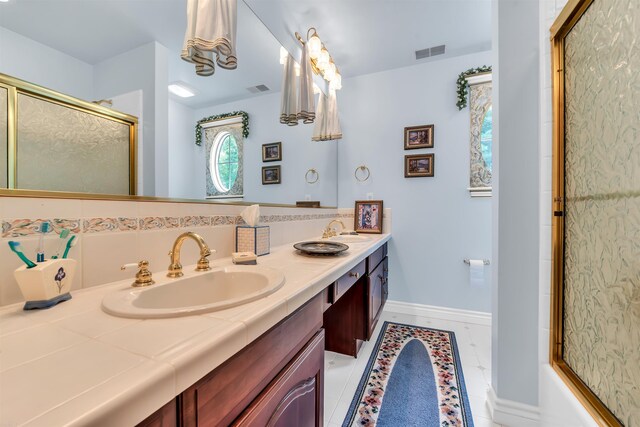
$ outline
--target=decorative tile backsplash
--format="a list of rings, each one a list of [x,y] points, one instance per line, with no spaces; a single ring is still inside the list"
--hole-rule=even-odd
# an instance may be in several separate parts
[[[2,221],[2,238],[9,238],[23,237],[36,235],[44,221],[49,221],[53,229],[48,232],[60,234],[60,232],[67,227],[72,233],[79,233],[82,228],[82,233],[105,233],[144,230],[153,230],[196,227],[235,225],[244,225],[245,223],[240,215],[216,215],[214,216],[155,217],[133,218],[122,217],[112,218],[60,219],[6,219]],[[260,217],[260,222],[264,224],[280,222],[328,219],[339,217],[348,217],[353,218],[353,214],[346,214],[328,213],[326,214],[287,215],[269,215]]]

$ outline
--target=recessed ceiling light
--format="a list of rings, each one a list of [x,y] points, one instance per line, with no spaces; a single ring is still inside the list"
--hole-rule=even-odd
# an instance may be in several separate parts
[[[4,2],[5,3],[9,2],[9,0],[0,0],[0,2]]]
[[[177,83],[171,83],[173,84],[169,84],[168,88],[170,92],[177,96],[185,98],[195,96],[195,92],[189,88],[185,87],[183,84]]]

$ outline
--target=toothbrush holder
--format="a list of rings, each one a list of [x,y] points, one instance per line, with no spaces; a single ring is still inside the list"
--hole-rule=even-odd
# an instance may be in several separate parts
[[[75,259],[53,259],[38,263],[34,268],[27,268],[27,266],[22,266],[14,271],[14,276],[26,301],[24,310],[49,308],[61,302],[71,299],[70,290],[74,275],[77,263]]]

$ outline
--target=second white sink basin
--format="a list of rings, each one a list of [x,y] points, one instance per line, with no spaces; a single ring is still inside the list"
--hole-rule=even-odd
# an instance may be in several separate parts
[[[355,235],[350,235],[346,234],[348,235],[340,235],[334,236],[328,239],[330,240],[342,243],[359,243],[364,242],[369,240],[370,238],[369,236],[365,236],[361,234]]]
[[[117,291],[105,296],[101,305],[104,311],[115,316],[135,318],[158,318],[184,316],[220,310],[247,303],[265,297],[281,288],[285,280],[283,273],[275,269],[259,266],[237,266],[236,265],[175,279],[163,279],[161,283],[142,288],[129,288]]]

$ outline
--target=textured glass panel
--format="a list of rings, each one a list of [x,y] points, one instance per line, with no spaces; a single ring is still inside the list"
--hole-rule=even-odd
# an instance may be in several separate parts
[[[28,189],[114,194],[129,194],[129,125],[128,125],[18,93],[17,166],[18,173],[16,188]]]
[[[640,110],[638,103],[640,98],[640,56],[637,51],[640,38],[640,3],[636,0],[595,0],[567,37],[565,48],[565,197],[565,241],[564,360],[624,425],[631,427],[640,426]]]
[[[470,108],[470,131],[471,135],[470,148],[470,188],[485,187],[491,187],[491,157],[485,158],[484,153],[486,152],[491,153],[491,131],[492,126],[491,121],[492,117],[491,112],[491,98],[492,84],[490,83],[471,85],[469,90],[470,96],[469,104]],[[487,122],[487,114],[489,119],[489,125]],[[484,138],[484,148],[483,145],[483,136]]]
[[[8,153],[7,149],[8,139],[7,119],[8,111],[7,107],[8,95],[7,89],[0,87],[0,188],[7,188],[7,172]]]

